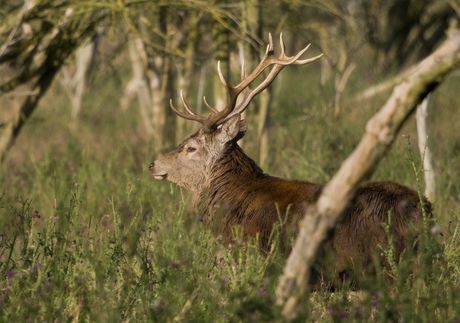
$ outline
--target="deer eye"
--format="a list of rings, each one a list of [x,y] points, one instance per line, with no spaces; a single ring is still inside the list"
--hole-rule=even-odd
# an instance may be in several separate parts
[[[196,151],[196,148],[192,147],[188,147],[187,150],[188,154],[189,153]]]

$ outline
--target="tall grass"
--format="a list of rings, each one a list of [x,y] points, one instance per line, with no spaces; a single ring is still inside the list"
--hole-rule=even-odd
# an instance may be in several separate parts
[[[103,322],[189,321],[196,322],[239,322],[282,321],[279,308],[274,305],[275,287],[285,261],[285,255],[277,249],[276,236],[270,253],[261,255],[255,243],[243,244],[237,236],[232,246],[224,245],[219,236],[212,234],[209,224],[190,206],[188,193],[169,183],[156,181],[147,173],[146,167],[154,158],[150,153],[151,142],[144,136],[137,110],[122,111],[118,110],[116,94],[117,84],[97,79],[86,98],[85,109],[76,131],[67,130],[68,119],[67,100],[59,86],[55,85],[21,135],[8,161],[2,165],[0,187],[0,322],[7,322]],[[435,220],[421,236],[417,250],[406,250],[399,263],[393,262],[391,272],[384,272],[379,265],[374,276],[352,275],[360,288],[354,291],[356,284],[340,283],[334,293],[323,289],[305,296],[300,321],[368,321],[460,322],[460,249],[458,224],[459,204],[460,139],[456,123],[451,116],[457,112],[460,101],[456,94],[455,80],[450,80],[434,94],[430,132],[438,176],[438,195],[435,201]],[[327,94],[331,89],[310,88],[305,75],[288,70],[292,83],[285,82],[275,85],[280,94],[275,100],[271,133],[271,160],[267,171],[275,175],[326,183],[359,141],[366,119],[384,102],[382,98],[356,105],[345,98],[339,119],[333,120]],[[421,164],[417,151],[411,151],[414,157],[408,158],[406,140],[397,140],[374,174],[375,180],[394,180],[415,188],[419,176],[412,168]],[[250,127],[246,141],[249,156],[258,156],[254,131]],[[414,120],[409,120],[402,133],[410,136],[411,143],[416,138]],[[360,78],[350,82],[352,91],[360,87]],[[64,106],[62,110],[55,110],[56,103]],[[380,251],[391,256],[390,249]],[[102,110],[101,101],[109,105]]]

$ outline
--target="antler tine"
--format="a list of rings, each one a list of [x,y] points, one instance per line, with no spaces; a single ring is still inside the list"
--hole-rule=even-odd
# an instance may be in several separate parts
[[[271,34],[269,32],[269,43],[266,50],[264,56],[259,64],[252,73],[239,84],[232,88],[236,93],[240,93],[245,88],[261,74],[268,66],[276,64],[285,66],[294,64],[294,63],[308,48],[308,46],[302,50],[296,55],[292,57],[287,57],[284,53],[284,42],[281,34],[280,39],[280,43],[282,48],[282,52],[279,59],[274,56],[273,43]]]
[[[325,54],[321,53],[320,55],[315,56],[315,57],[303,60],[299,60],[295,61],[292,65],[304,65],[311,62],[315,61],[320,58]]]
[[[279,58],[274,56],[273,42],[271,34],[269,34],[269,41],[263,58],[256,68],[246,78],[245,71],[245,65],[243,60],[241,71],[241,82],[234,87],[230,85],[223,75],[221,68],[220,61],[217,63],[218,74],[221,81],[227,90],[228,94],[228,102],[226,106],[223,110],[219,111],[208,104],[205,97],[203,98],[206,105],[213,113],[207,117],[196,115],[188,106],[181,91],[180,98],[188,114],[179,111],[174,107],[171,99],[170,104],[173,111],[179,116],[189,120],[197,121],[203,124],[204,131],[211,131],[234,115],[242,112],[246,109],[253,97],[261,92],[269,86],[284,67],[288,65],[303,65],[314,61],[320,58],[322,54],[312,58],[303,60],[298,60],[301,55],[308,49],[310,45],[307,46],[294,56],[288,58],[285,54],[285,46],[282,35],[280,33],[280,39],[281,53]],[[253,90],[248,87],[269,65],[274,65],[267,77]],[[242,102],[235,108],[236,102],[238,97],[242,92],[244,96]]]
[[[279,56],[283,57],[287,57],[285,55],[285,46],[283,38],[283,35],[281,31],[280,35],[280,39],[281,55]]]
[[[285,45],[281,33],[280,38],[281,53],[279,58],[275,57],[273,51],[273,47],[271,34],[269,34],[269,44],[262,60],[253,72],[239,84],[233,88],[237,96],[244,91],[244,97],[241,103],[226,116],[224,116],[216,122],[215,126],[222,124],[234,115],[241,113],[246,109],[253,97],[260,93],[269,86],[284,67],[288,65],[303,65],[314,61],[320,58],[322,54],[312,58],[303,60],[298,60],[300,56],[304,54],[308,49],[310,45],[308,45],[298,53],[295,56],[289,57],[285,55]],[[262,73],[264,69],[271,65],[274,65],[267,77],[253,90],[248,89],[249,84]]]
[[[180,96],[182,103],[184,106],[187,112],[191,115],[196,115],[189,107],[185,100],[183,95],[183,91],[181,89],[180,94]]]
[[[269,33],[269,44],[267,48],[267,51],[273,51],[274,47],[273,46],[273,41],[271,33]]]
[[[305,53],[308,49],[310,46],[310,44],[309,44],[304,48],[297,54],[295,56],[289,57],[285,55],[280,57],[281,58],[275,58],[273,59],[277,62],[275,64],[287,66],[288,65],[297,65],[295,64],[299,57]]]
[[[274,80],[279,73],[284,67],[283,65],[275,65],[268,75],[265,80],[258,85],[255,89],[251,90],[245,91],[245,95],[243,99],[240,103],[234,110],[226,119],[227,119],[234,115],[234,114],[241,113],[245,110],[253,98],[267,88]],[[226,121],[223,119],[222,123]]]
[[[175,108],[173,104],[172,99],[170,99],[170,106],[174,113],[181,117],[185,119],[199,122],[205,126],[205,122],[207,118],[199,115],[192,114],[188,114],[181,112]]]
[[[228,91],[230,91],[232,90],[232,86],[228,83],[223,74],[221,70],[220,63],[220,61],[218,61],[217,68],[218,70],[218,74],[221,81]]]
[[[203,99],[205,104],[211,111],[215,113],[219,113],[219,111],[207,103],[205,96],[203,96]]]

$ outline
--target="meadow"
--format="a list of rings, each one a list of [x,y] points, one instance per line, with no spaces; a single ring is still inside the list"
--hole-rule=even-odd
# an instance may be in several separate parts
[[[189,193],[173,184],[155,180],[148,172],[148,164],[160,156],[153,156],[153,141],[145,135],[136,100],[126,110],[120,107],[122,87],[129,79],[129,71],[114,76],[106,69],[92,75],[78,124],[70,124],[70,99],[56,81],[23,130],[0,171],[0,322],[270,322],[281,321],[280,310],[275,304],[275,288],[287,256],[278,250],[275,237],[273,251],[262,256],[254,243],[242,244],[240,238],[230,247],[224,246],[219,237],[212,234],[206,223],[191,206]],[[375,277],[353,277],[360,283],[359,291],[346,283],[333,292],[322,290],[306,295],[299,321],[350,322],[460,322],[460,248],[458,227],[460,190],[460,136],[457,117],[460,105],[458,73],[445,81],[433,95],[429,119],[429,140],[435,160],[438,192],[434,204],[435,224],[425,229],[417,251],[408,250],[390,272],[377,271]],[[396,73],[389,67],[377,72],[370,62],[357,67],[346,87],[338,119],[333,116],[334,82],[321,86],[319,65],[287,68],[273,85],[269,154],[269,164],[263,171],[276,176],[326,183],[361,139],[367,119],[385,103],[388,92],[364,101],[355,101],[353,94]],[[418,172],[421,162],[416,142],[415,118],[411,117],[372,176],[371,180],[392,180],[423,191],[423,172]],[[256,115],[252,110],[248,116],[250,123],[244,146],[246,153],[257,161]]]

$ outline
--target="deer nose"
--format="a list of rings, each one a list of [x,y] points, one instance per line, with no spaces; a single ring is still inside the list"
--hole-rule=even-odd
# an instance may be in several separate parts
[[[154,163],[152,162],[149,166],[149,170],[150,170],[154,167]]]

